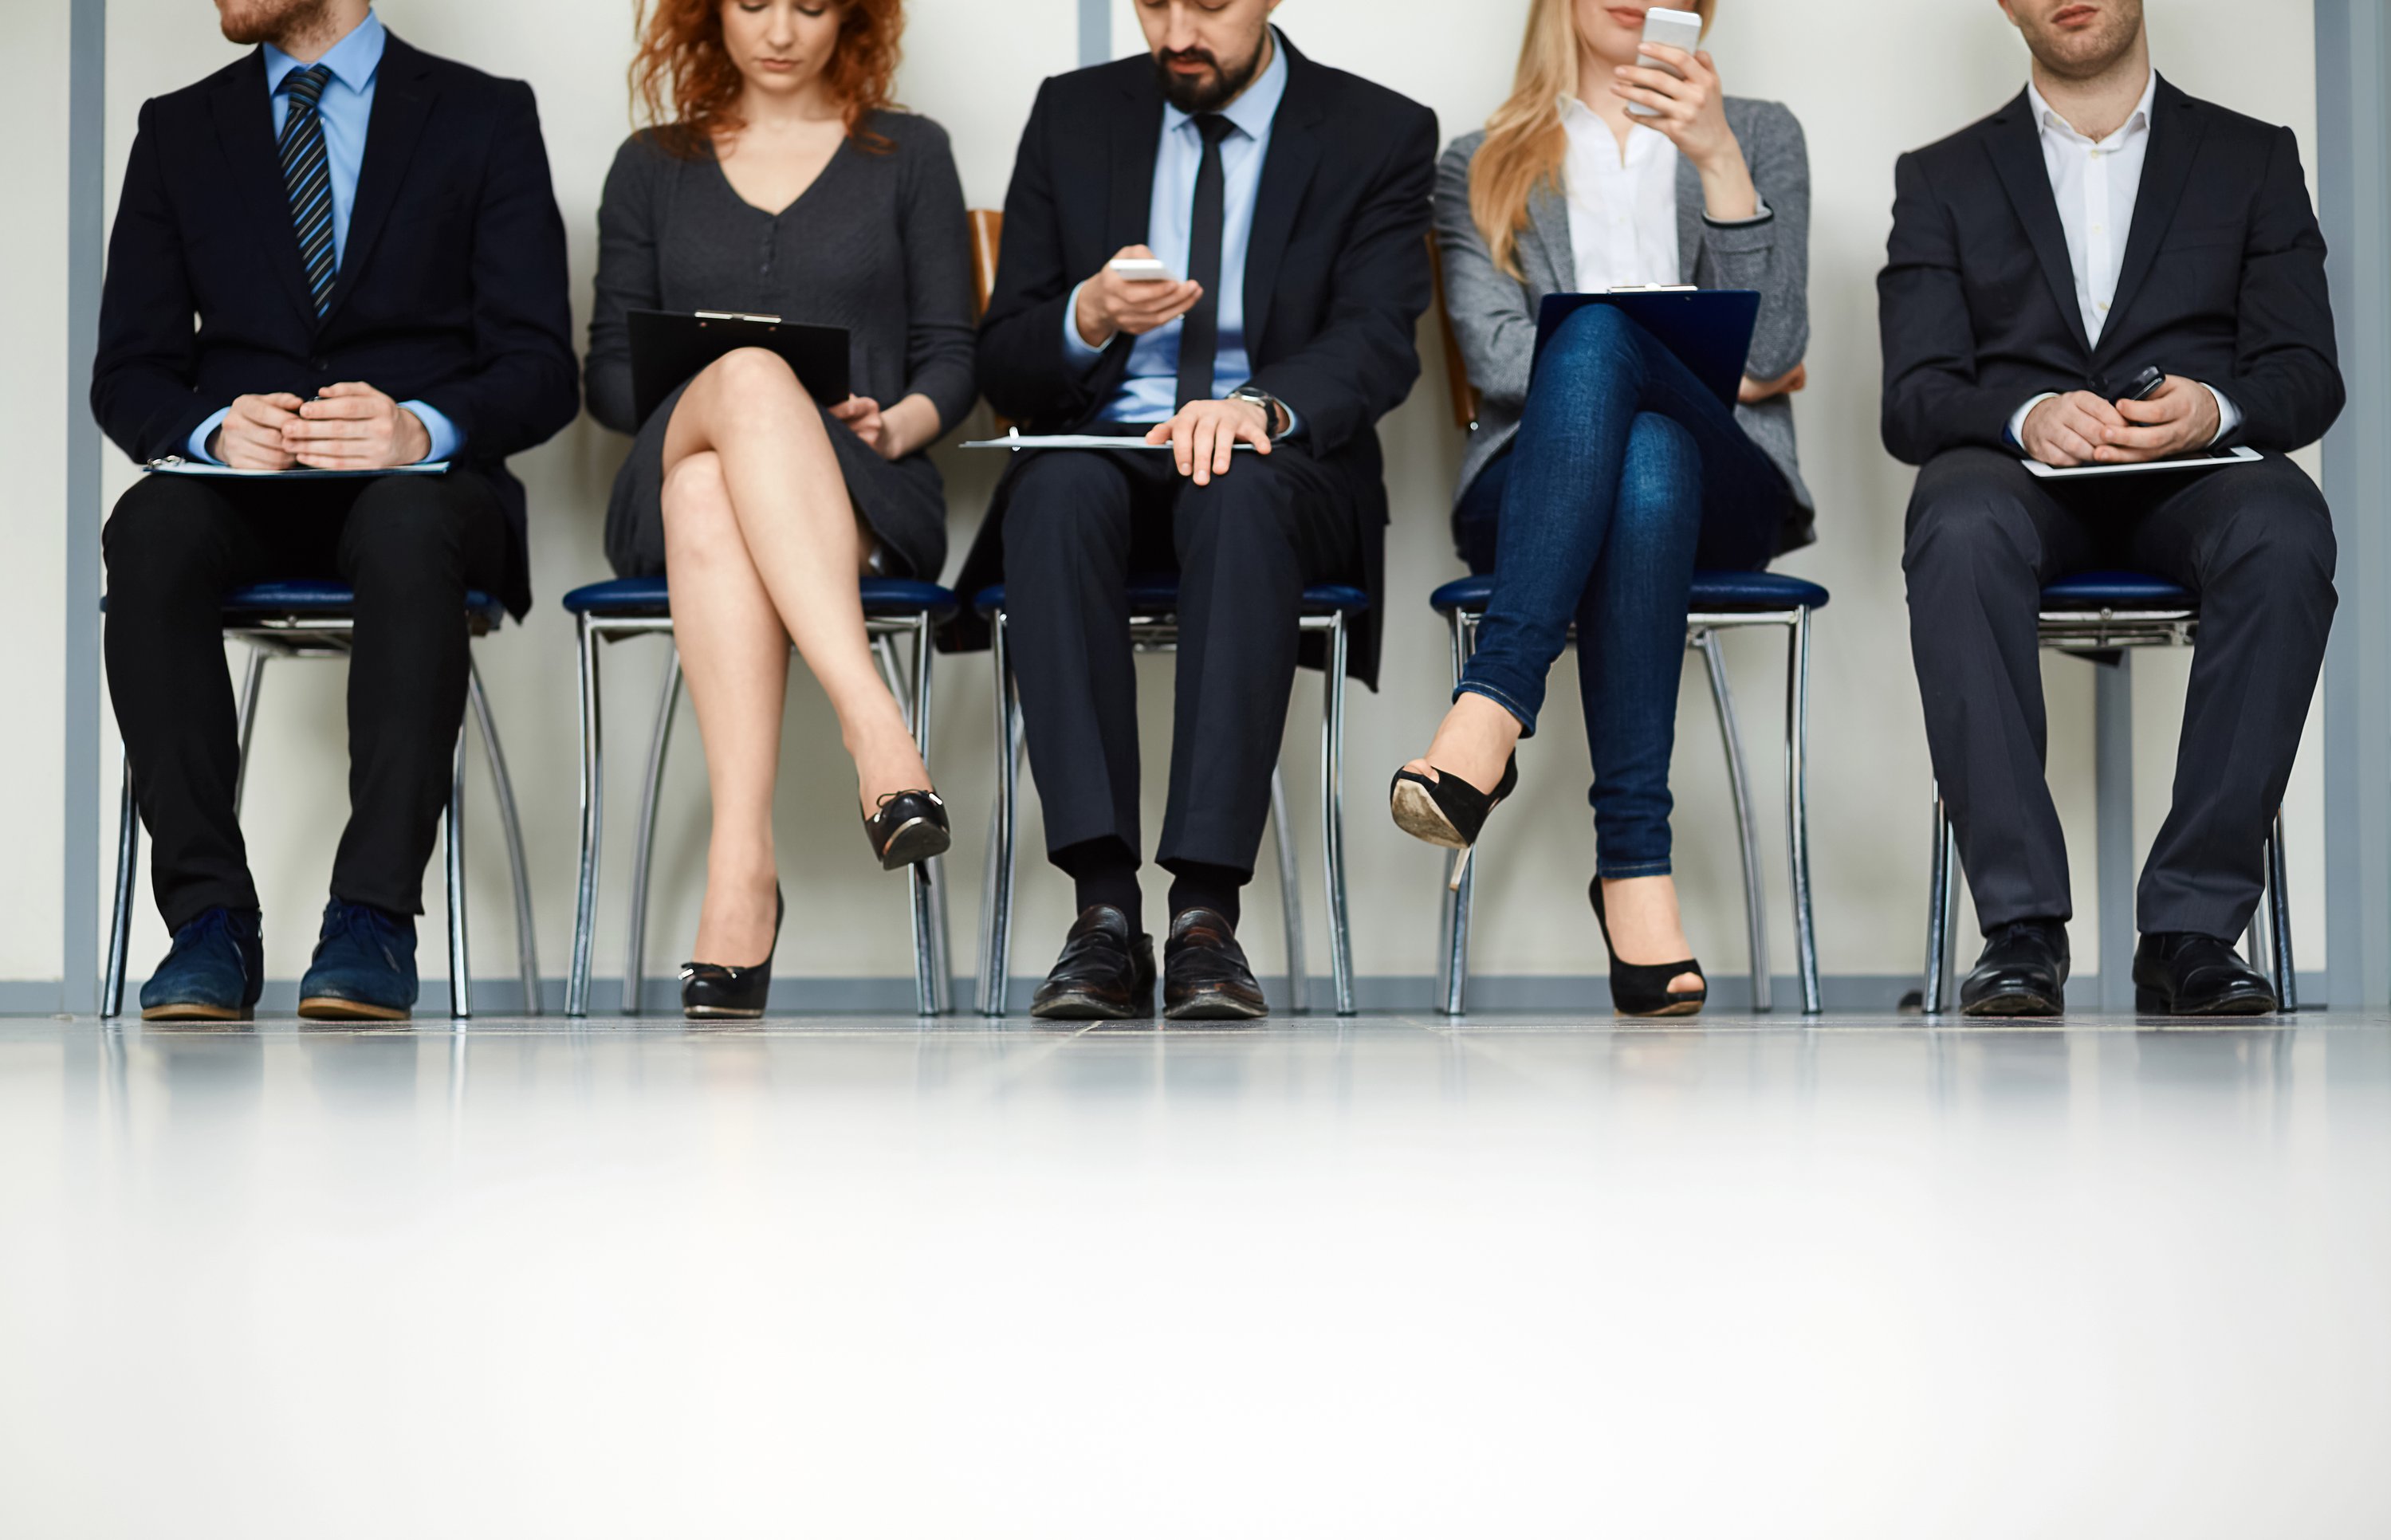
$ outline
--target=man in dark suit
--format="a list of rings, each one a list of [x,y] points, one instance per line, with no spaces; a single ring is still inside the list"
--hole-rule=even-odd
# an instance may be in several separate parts
[[[1022,141],[1007,201],[1002,259],[979,346],[980,382],[996,410],[1038,431],[1117,434],[1170,449],[1021,454],[1005,479],[960,581],[966,594],[1000,578],[1051,860],[1075,878],[1080,915],[1033,1009],[1040,1016],[1118,1017],[1151,1009],[1156,966],[1141,921],[1138,730],[1126,585],[1132,571],[1181,574],[1175,731],[1159,863],[1174,874],[1163,982],[1170,1016],[1259,1017],[1264,1001],[1234,938],[1240,892],[1258,853],[1299,651],[1299,594],[1309,582],[1378,580],[1387,508],[1375,423],[1406,396],[1418,370],[1413,328],[1431,297],[1425,242],[1437,139],[1433,113],[1389,91],[1308,60],[1268,24],[1277,0],[1167,1],[1137,8],[1152,53],[1047,81]],[[1108,269],[1114,258],[1160,258],[1170,278],[1134,281]],[[1355,647],[1357,674],[1375,678],[1375,629],[1364,629]]]
[[[141,993],[145,1018],[243,1019],[258,999],[263,975],[259,909],[233,804],[239,757],[233,698],[218,637],[222,596],[259,580],[336,577],[355,589],[355,630],[348,688],[351,818],[335,857],[321,939],[301,988],[303,1016],[403,1019],[415,1000],[414,925],[466,696],[468,589],[498,593],[519,617],[529,604],[523,493],[502,462],[561,430],[578,410],[563,240],[531,90],[419,52],[385,32],[364,0],[217,0],[226,36],[260,45],[233,65],[142,109],[110,248],[91,402],[104,431],[137,461],[217,462],[239,470],[368,472],[446,460],[446,473],[254,481],[152,473],[119,500],[103,536],[111,592],[105,662],[143,818],[154,840],[153,884],[174,946]]]
[[[2046,724],[2036,636],[2039,589],[2070,574],[2113,566],[2157,574],[2196,592],[2201,612],[2173,802],[2140,882],[2135,979],[2141,1009],[2170,1014],[2257,1014],[2276,1008],[2271,987],[2231,951],[2261,894],[2263,842],[2287,783],[2335,610],[2332,520],[2320,490],[2283,456],[2322,435],[2343,405],[2322,257],[2293,134],[2185,96],[2152,71],[2139,0],[2001,0],[2034,55],[2033,85],[1994,116],[1900,161],[1888,264],[1880,278],[1886,447],[1921,470],[1908,511],[1905,557],[1914,654],[1933,761],[1988,942],[1960,994],[1973,1015],[2052,1015],[2062,1009],[2071,904],[2061,826],[2044,779]],[[2135,464],[2243,445],[2264,454],[2257,464],[2042,480],[2025,467]],[[2139,401],[2132,381],[2148,368],[2164,372],[2164,386]]]

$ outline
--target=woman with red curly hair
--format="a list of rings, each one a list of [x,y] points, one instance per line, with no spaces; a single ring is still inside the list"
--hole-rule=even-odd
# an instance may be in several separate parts
[[[705,896],[682,1000],[691,1017],[761,1015],[781,915],[771,813],[791,642],[826,690],[857,767],[861,815],[877,861],[893,871],[947,849],[948,819],[896,701],[873,666],[859,594],[862,573],[936,579],[945,561],[946,512],[940,476],[923,452],[968,411],[976,396],[967,218],[946,134],[936,123],[888,106],[902,23],[900,0],[653,0],[632,75],[651,125],[622,146],[605,185],[586,391],[593,417],[635,439],[614,485],[605,532],[609,559],[623,576],[669,573],[676,640],[706,750],[713,814]],[[777,355],[756,348],[730,353],[679,387],[642,421],[635,419],[627,314],[635,309],[761,313],[848,330],[853,397],[820,408]]]

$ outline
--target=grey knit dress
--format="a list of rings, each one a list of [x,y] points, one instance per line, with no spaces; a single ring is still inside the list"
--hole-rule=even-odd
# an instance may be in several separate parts
[[[605,184],[599,216],[600,250],[584,390],[591,415],[606,427],[636,436],[614,485],[605,528],[606,555],[620,576],[654,576],[666,566],[661,495],[665,433],[681,393],[678,389],[644,421],[635,421],[627,315],[632,309],[759,313],[849,330],[851,389],[887,407],[915,393],[936,405],[942,434],[975,403],[973,293],[966,212],[947,135],[934,121],[904,113],[876,112],[864,124],[894,147],[877,152],[850,136],[795,202],[775,214],[748,204],[734,192],[709,146],[693,158],[676,157],[643,131],[621,146]],[[889,575],[936,580],[946,560],[946,506],[939,473],[922,452],[888,462],[825,412],[823,417],[856,509],[879,538]]]

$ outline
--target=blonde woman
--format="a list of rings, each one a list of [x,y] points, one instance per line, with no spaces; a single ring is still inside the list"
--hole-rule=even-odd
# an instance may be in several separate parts
[[[1517,781],[1515,744],[1534,731],[1547,673],[1577,624],[1580,679],[1593,764],[1597,872],[1590,895],[1609,950],[1613,1003],[1626,1015],[1686,1015],[1702,1008],[1707,983],[1684,933],[1671,872],[1669,774],[1689,582],[1696,568],[1755,569],[1814,537],[1812,502],[1798,472],[1788,391],[1798,388],[1806,340],[1808,176],[1803,131],[1784,106],[1725,96],[1711,55],[1641,45],[1644,8],[1577,0],[1533,0],[1515,89],[1483,131],[1457,139],[1441,160],[1435,205],[1453,321],[1482,408],[1455,501],[1454,532],[1463,559],[1496,579],[1478,649],[1427,755],[1399,771],[1390,792],[1396,823],[1428,842],[1465,850]],[[1649,283],[1756,290],[1762,297],[1740,404],[1731,411],[1651,336],[1610,305],[1582,308],[1556,336],[1530,379],[1538,312],[1544,295]],[[1706,28],[1716,0],[1700,0]]]

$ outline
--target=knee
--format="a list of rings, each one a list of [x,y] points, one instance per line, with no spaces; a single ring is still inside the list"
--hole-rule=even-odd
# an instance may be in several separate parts
[[[660,499],[667,537],[676,545],[710,545],[734,533],[734,518],[718,455],[709,450],[687,455],[664,475]]]
[[[1020,559],[1034,561],[1059,551],[1096,549],[1113,543],[1118,524],[1106,481],[1106,470],[1094,456],[1073,453],[1047,453],[1023,466],[1008,495],[1002,533],[1008,563]]]
[[[341,539],[353,584],[361,588],[383,576],[461,573],[463,516],[459,505],[434,477],[391,477],[368,483],[350,507]]]
[[[1199,487],[1191,484],[1183,488],[1174,512],[1173,539],[1183,567],[1206,559],[1292,550],[1288,487],[1256,456],[1240,456],[1232,472]]]
[[[1614,514],[1614,532],[1635,534],[1699,527],[1701,493],[1700,455],[1692,434],[1675,421],[1654,412],[1638,414],[1630,431]]]
[[[1921,476],[1908,512],[1903,568],[1914,576],[1958,575],[2000,566],[2032,572],[2037,565],[2038,538],[2023,501],[1994,479],[1933,473]]]
[[[1638,354],[1640,328],[1619,307],[1605,303],[1583,305],[1557,330],[1547,348],[1547,365],[1582,369],[1617,363]]]
[[[733,428],[751,425],[781,432],[821,433],[821,415],[802,388],[791,366],[778,355],[765,348],[747,347],[731,350],[707,367],[700,377],[711,384],[712,408],[721,424]]]
[[[183,582],[210,568],[209,556],[220,547],[217,500],[177,477],[152,475],[139,481],[119,498],[102,532],[103,553],[112,590],[125,591],[139,587],[153,590]]]
[[[2290,495],[2253,498],[2238,507],[2219,535],[2210,570],[2203,583],[2211,589],[2229,582],[2245,586],[2266,605],[2332,609],[2334,602],[2333,576],[2338,550],[2328,510],[2320,497]]]

